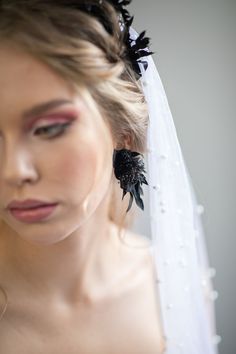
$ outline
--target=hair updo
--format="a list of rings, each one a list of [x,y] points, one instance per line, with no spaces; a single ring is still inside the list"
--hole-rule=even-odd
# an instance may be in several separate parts
[[[93,0],[86,1],[86,4],[101,6],[102,20],[83,10],[84,1],[50,0],[46,1],[38,0],[0,0],[0,43],[10,42],[15,44],[47,65],[75,87],[79,91],[85,89],[86,93],[85,98],[90,100],[97,108],[109,125],[114,140],[118,142],[129,142],[126,148],[142,153],[146,153],[146,132],[148,124],[148,115],[145,101],[140,84],[137,80],[131,65],[125,54],[126,48],[123,41],[117,12],[109,2],[104,0],[101,2]],[[116,180],[112,186],[109,214],[111,220],[120,225],[122,220],[128,224],[128,220],[132,215],[128,217],[124,214],[127,207],[121,199],[122,191]],[[120,143],[119,148],[123,148],[124,144]]]

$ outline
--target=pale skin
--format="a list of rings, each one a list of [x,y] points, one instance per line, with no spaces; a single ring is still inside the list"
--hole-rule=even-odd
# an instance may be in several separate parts
[[[9,299],[8,309],[0,322],[0,352],[11,354],[54,353],[73,354],[157,354],[163,352],[164,347],[156,295],[154,288],[154,269],[148,249],[135,250],[122,244],[119,239],[117,226],[108,220],[108,209],[111,183],[113,179],[112,154],[117,145],[102,116],[94,113],[63,79],[44,64],[17,48],[5,43],[0,45],[0,211],[1,215],[0,238],[0,284],[7,292]],[[5,208],[12,199],[23,200],[28,198],[41,199],[46,201],[59,203],[52,216],[47,221],[28,224],[17,220]],[[71,103],[61,104],[40,114],[40,119],[35,122],[30,129],[25,128],[32,117],[27,120],[22,120],[23,113],[36,105],[57,99],[70,100]],[[49,133],[34,134],[37,128],[44,126],[48,126],[67,119],[69,113],[73,113],[74,120],[61,136],[51,139]],[[135,241],[138,236],[126,230],[126,235]],[[56,118],[53,122],[49,121],[49,114],[56,114]],[[4,303],[1,295],[0,302]]]

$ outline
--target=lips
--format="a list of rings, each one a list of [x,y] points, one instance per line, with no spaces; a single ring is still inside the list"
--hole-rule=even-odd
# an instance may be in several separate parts
[[[48,204],[43,206],[41,205],[36,207],[28,208],[13,208],[9,209],[10,212],[13,217],[22,222],[31,223],[41,221],[46,219],[53,214],[54,210],[56,209],[58,204],[48,205]]]
[[[22,201],[16,200],[11,201],[6,208],[11,215],[18,220],[22,222],[28,223],[32,223],[42,221],[49,218],[53,217],[57,210],[58,202],[49,202],[42,200],[31,199],[27,199]]]
[[[7,208],[12,210],[13,209],[30,209],[43,206],[51,206],[57,204],[52,202],[50,203],[41,200],[31,199],[27,199],[23,201],[18,201],[14,200],[8,204]]]

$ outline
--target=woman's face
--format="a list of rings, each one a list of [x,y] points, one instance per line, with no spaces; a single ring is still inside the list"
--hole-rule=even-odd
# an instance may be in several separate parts
[[[103,118],[87,106],[80,96],[73,91],[71,86],[44,64],[26,53],[10,46],[0,45],[0,206],[1,218],[24,239],[38,243],[53,243],[63,239],[74,231],[86,221],[93,214],[108,192],[112,175],[112,156],[114,145],[110,131]],[[12,216],[6,207],[13,200],[22,200],[29,199],[39,199],[50,203],[59,202],[58,206],[47,219],[29,223],[21,221]],[[44,105],[49,102],[55,102],[48,105],[48,109],[32,108]],[[41,129],[54,125],[54,127]]]

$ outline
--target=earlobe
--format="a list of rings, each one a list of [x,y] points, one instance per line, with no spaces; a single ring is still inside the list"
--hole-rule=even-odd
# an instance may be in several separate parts
[[[127,149],[131,149],[132,143],[132,139],[130,134],[128,134],[125,136],[124,143],[124,148]]]
[[[127,150],[131,149],[132,143],[132,139],[130,134],[126,134],[121,141],[116,142],[114,149],[117,150],[127,149]]]

